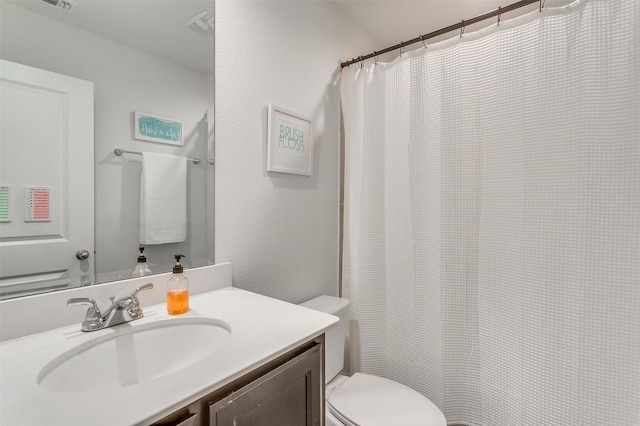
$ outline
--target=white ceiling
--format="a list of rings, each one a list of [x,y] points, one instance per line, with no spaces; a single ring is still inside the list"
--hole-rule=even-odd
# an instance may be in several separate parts
[[[371,50],[366,52],[359,52],[363,56],[420,36],[480,15],[486,12],[496,10],[499,6],[503,7],[516,2],[513,0],[338,0],[333,0],[338,8],[365,31],[371,35]],[[522,8],[508,14],[504,14],[500,19],[507,19],[514,16],[539,9],[539,2]],[[546,0],[543,7],[555,7],[570,4],[574,0]],[[497,22],[497,17],[495,22],[486,21],[478,24],[474,28],[483,27]],[[439,39],[455,36],[451,33]],[[421,47],[416,45],[407,49]],[[471,28],[466,31],[475,29]]]
[[[213,31],[206,32],[202,30],[195,31],[187,27],[187,22],[200,12],[207,11],[210,18],[214,14],[214,0],[73,0],[78,4],[69,12],[64,11],[41,0],[1,0],[7,1],[51,18],[154,55],[204,73],[209,72],[212,68],[214,57],[214,38]]]

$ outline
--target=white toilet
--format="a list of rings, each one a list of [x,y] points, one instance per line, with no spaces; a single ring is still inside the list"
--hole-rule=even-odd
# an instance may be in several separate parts
[[[325,368],[326,426],[446,426],[446,419],[437,406],[427,398],[410,388],[392,380],[368,374],[357,373],[350,377],[337,374],[342,370],[344,362],[344,346],[346,327],[346,315],[350,302],[346,299],[328,296],[321,296],[300,304],[302,306],[336,316],[341,320],[325,332]]]

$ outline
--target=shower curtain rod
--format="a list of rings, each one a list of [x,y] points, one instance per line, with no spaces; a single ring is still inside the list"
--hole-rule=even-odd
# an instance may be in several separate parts
[[[442,35],[452,31],[459,30],[464,31],[465,27],[494,17],[498,17],[498,25],[500,21],[501,14],[509,12],[534,3],[540,3],[539,10],[541,11],[544,5],[544,0],[522,0],[504,7],[498,7],[498,9],[483,14],[467,20],[463,20],[456,24],[451,25],[433,32],[417,37],[406,42],[402,42],[393,46],[384,49],[380,51],[374,51],[372,53],[349,60],[340,64],[341,68],[375,57],[379,55],[403,48],[414,43],[423,42],[428,39]]]

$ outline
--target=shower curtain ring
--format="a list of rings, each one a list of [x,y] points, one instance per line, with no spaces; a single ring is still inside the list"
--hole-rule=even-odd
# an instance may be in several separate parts
[[[404,44],[403,40],[400,44],[400,58],[403,54]]]
[[[500,24],[501,18],[501,6],[499,6],[498,9],[498,13],[497,26],[501,25]]]
[[[460,35],[460,37],[461,39],[465,30],[465,22],[463,19],[461,22]]]
[[[541,12],[544,7],[545,1],[546,0],[540,0],[539,8],[539,12]]]
[[[426,49],[427,49],[427,45],[424,39],[424,35],[422,35],[421,34],[420,39],[423,44],[425,48]]]
[[[378,64],[378,60],[377,53],[374,49],[373,53],[374,57],[374,64],[376,65]]]

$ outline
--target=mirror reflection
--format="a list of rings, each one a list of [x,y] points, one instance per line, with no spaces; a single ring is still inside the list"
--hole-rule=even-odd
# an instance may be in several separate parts
[[[213,173],[214,1],[154,0],[66,0],[0,0],[0,57],[2,61],[2,103],[3,119],[14,124],[3,123],[0,141],[0,204],[6,192],[10,217],[0,217],[0,298],[6,298],[130,278],[137,267],[141,244],[151,273],[170,272],[175,254],[183,254],[185,268],[213,264]],[[64,109],[76,105],[74,92],[66,92],[74,83],[92,86],[93,99],[86,108],[75,111]],[[29,202],[41,200],[48,195],[47,219],[27,221]],[[91,159],[82,158],[83,145],[93,145]],[[84,237],[79,243],[69,241],[74,234]],[[24,80],[27,76],[40,79],[36,85]],[[44,250],[58,243],[53,255]],[[68,77],[71,83],[54,86]],[[75,133],[77,125],[86,133]]]

